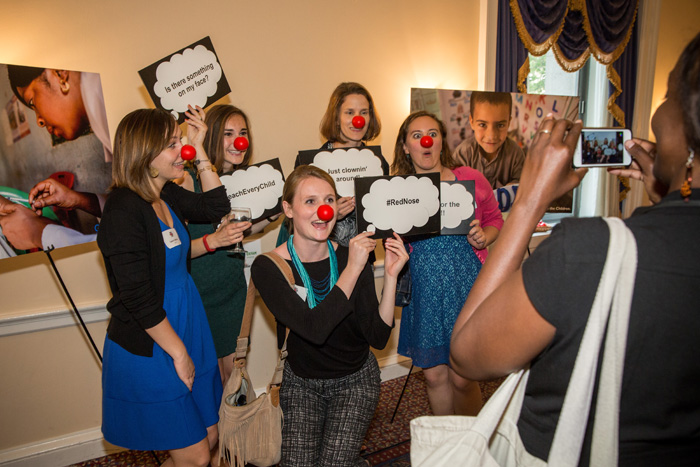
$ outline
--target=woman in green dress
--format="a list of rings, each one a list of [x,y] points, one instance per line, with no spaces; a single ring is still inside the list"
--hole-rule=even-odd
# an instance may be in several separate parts
[[[227,247],[240,240],[240,232],[246,235],[260,231],[271,222],[267,219],[253,224],[249,222],[231,223],[222,222],[220,226],[190,223],[188,227],[192,238],[193,259],[197,251],[203,253],[191,262],[191,274],[202,298],[213,337],[223,383],[227,380],[233,369],[233,355],[242,320],[247,290],[244,274],[245,254],[234,254],[229,252]],[[207,191],[212,188],[212,183],[220,183],[218,177],[210,174],[229,174],[236,170],[248,167],[253,156],[253,145],[247,117],[243,111],[232,105],[215,105],[206,113],[200,108],[191,108],[187,113],[188,123],[206,129],[203,141],[203,158],[199,152],[188,170],[182,186],[195,192]],[[235,138],[248,139],[247,149],[239,150],[234,145]]]

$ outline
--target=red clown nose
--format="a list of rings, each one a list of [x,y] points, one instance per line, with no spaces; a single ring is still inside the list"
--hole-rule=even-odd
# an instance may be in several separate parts
[[[421,138],[420,142],[421,146],[425,148],[429,148],[433,146],[433,138],[430,136],[426,135]]]
[[[332,207],[328,205],[325,204],[318,207],[317,214],[319,219],[325,222],[330,221],[334,216],[334,211]]]
[[[365,123],[365,118],[359,115],[356,116],[352,118],[352,124],[355,128],[360,129],[364,127],[366,122]]]
[[[237,137],[234,141],[234,146],[237,150],[242,151],[246,150],[249,146],[249,142],[247,138],[243,137]]]
[[[192,146],[188,144],[182,146],[181,151],[181,156],[183,160],[189,161],[195,159],[196,155],[196,149]]]

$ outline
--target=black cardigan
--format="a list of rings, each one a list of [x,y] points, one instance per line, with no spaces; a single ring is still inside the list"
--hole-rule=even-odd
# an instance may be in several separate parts
[[[154,341],[145,330],[157,325],[167,316],[163,307],[165,284],[165,248],[158,218],[151,204],[127,188],[117,188],[111,192],[106,202],[97,237],[97,243],[102,253],[110,286],[113,296],[106,306],[112,316],[107,331],[108,337],[130,352],[142,356],[152,356]],[[215,222],[229,212],[230,206],[223,186],[201,194],[192,193],[172,183],[167,183],[161,193],[161,197],[185,226],[185,219],[200,222]],[[189,250],[189,238],[181,240]]]

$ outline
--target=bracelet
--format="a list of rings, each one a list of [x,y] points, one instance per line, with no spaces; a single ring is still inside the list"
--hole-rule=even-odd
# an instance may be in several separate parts
[[[209,162],[209,160],[207,159],[197,159],[193,161],[193,164],[198,166],[200,163],[205,162]]]
[[[209,234],[205,234],[202,238],[203,242],[203,244],[207,252],[213,252],[216,250],[211,248],[210,248],[209,244],[208,246],[207,238]]]
[[[215,166],[214,165],[210,165],[210,166],[200,169],[197,171],[197,175],[201,174],[202,172],[210,170],[214,173],[217,173],[217,170]]]

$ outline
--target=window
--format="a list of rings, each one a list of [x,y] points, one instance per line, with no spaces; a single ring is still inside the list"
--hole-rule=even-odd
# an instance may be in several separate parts
[[[529,55],[530,69],[527,80],[528,94],[542,94],[580,96],[581,102],[579,115],[586,127],[606,127],[612,124],[610,115],[607,111],[608,83],[606,68],[591,57],[581,69],[573,73],[565,72],[557,62],[551,48],[545,55],[538,57]],[[605,170],[597,168],[590,170],[579,187],[574,192],[573,215],[584,217],[607,215],[607,193],[611,192],[610,188],[615,181]],[[555,222],[566,215],[549,213],[544,217],[545,222]]]

